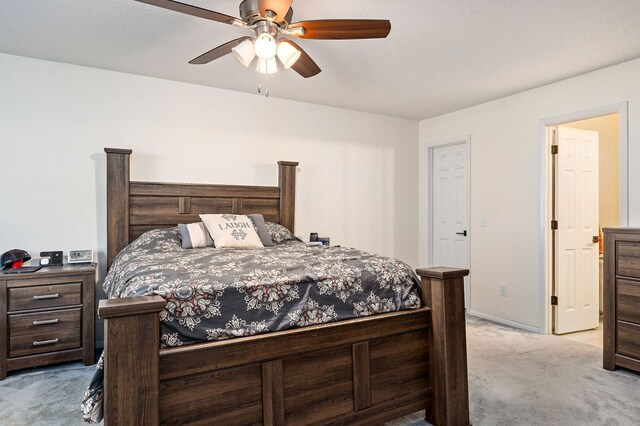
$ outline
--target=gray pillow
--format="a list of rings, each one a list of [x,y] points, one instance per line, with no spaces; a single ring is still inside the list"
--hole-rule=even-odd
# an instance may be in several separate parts
[[[247,216],[251,219],[253,223],[257,233],[264,247],[270,247],[275,245],[272,240],[265,223],[264,218],[262,214],[248,214]]]
[[[290,230],[282,225],[276,223],[270,222],[266,222],[266,226],[269,234],[274,244],[279,244],[288,241],[301,241],[292,234]]]
[[[177,224],[182,242],[182,248],[187,249],[207,247],[214,247],[214,242],[202,221],[197,223],[187,224]]]

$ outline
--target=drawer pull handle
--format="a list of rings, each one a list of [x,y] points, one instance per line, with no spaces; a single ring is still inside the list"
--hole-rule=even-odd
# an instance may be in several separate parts
[[[40,295],[34,295],[33,298],[35,300],[54,299],[59,297],[59,293],[54,293],[56,294]]]
[[[35,326],[52,324],[56,324],[60,321],[59,320],[57,317],[56,319],[46,320],[42,320],[38,321],[38,320],[32,322],[33,325]]]
[[[55,338],[55,339],[39,341],[33,341],[32,345],[34,346],[38,346],[47,345],[58,343],[59,339],[57,338]]]

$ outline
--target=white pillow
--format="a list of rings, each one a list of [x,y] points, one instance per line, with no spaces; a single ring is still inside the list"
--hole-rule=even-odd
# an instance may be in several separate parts
[[[264,247],[259,237],[254,228],[252,221],[245,215],[223,214],[201,214],[200,216],[211,236],[217,248],[260,248]]]

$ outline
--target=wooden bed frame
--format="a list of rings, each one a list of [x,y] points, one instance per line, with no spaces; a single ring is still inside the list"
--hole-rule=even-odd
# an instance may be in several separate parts
[[[98,314],[104,319],[105,369],[104,417],[106,425],[205,424],[225,425],[238,424],[290,425],[312,424],[377,424],[425,409],[427,421],[437,425],[469,425],[469,413],[463,278],[469,270],[446,268],[417,269],[421,279],[423,308],[349,320],[235,339],[160,349],[159,314],[166,302],[158,296],[100,300]],[[198,213],[262,213],[268,221],[278,222],[293,231],[295,194],[296,162],[279,162],[279,187],[150,183],[129,181],[130,150],[107,149],[107,262],[109,267],[118,252],[147,229],[199,221]]]

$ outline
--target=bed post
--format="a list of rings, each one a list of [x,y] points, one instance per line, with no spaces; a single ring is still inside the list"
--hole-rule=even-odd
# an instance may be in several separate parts
[[[104,405],[103,409],[105,425],[150,425],[159,424],[159,350],[160,346],[159,313],[165,306],[166,302],[159,296],[140,297],[100,300],[98,314],[104,321],[105,334],[104,339],[105,348],[104,371]]]
[[[295,196],[296,168],[299,164],[298,162],[278,161],[279,171],[280,205],[279,203],[280,220],[280,224],[286,227],[293,233],[294,231],[295,205]]]
[[[469,270],[441,267],[418,269],[417,273],[421,276],[422,296],[423,304],[431,308],[432,318],[431,336],[432,384],[434,391],[433,411],[426,414],[427,420],[436,426],[469,426],[469,406],[466,337],[464,295],[464,277],[468,275]]]
[[[103,148],[107,155],[107,269],[110,267],[116,255],[125,247],[129,244],[129,210],[130,156],[133,150],[125,149]]]

